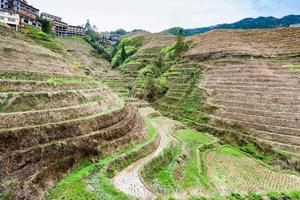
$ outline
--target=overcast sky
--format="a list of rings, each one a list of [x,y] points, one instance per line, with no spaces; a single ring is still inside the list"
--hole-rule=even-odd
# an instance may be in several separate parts
[[[223,23],[228,23],[237,21],[246,17],[271,16],[280,17],[290,14],[300,14],[300,0],[82,0],[28,0],[28,3],[38,8],[41,12],[45,12],[62,17],[65,22],[74,25],[80,25],[85,23],[86,19],[90,19],[91,23],[96,25],[100,31],[107,31],[114,30],[121,28],[128,30],[137,29],[142,29],[154,32],[158,32],[168,28],[178,26],[186,28],[193,28],[213,25]]]

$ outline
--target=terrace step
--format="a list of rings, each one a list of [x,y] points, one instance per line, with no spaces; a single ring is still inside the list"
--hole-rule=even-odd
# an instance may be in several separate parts
[[[73,90],[58,91],[44,92],[20,92],[10,93],[11,96],[10,99],[8,93],[0,93],[0,96],[9,98],[6,106],[5,107],[4,112],[18,112],[34,110],[39,110],[59,108],[68,107],[83,104],[81,103],[88,102],[97,101],[104,96],[110,95],[109,88],[97,88],[95,89]]]
[[[210,74],[206,75],[206,78],[209,79],[217,79],[221,77],[224,79],[228,80],[235,79],[280,79],[290,81],[299,81],[300,79],[300,77],[296,75],[273,75],[255,74],[244,74],[238,73],[240,74]]]
[[[179,97],[180,98],[184,97],[186,94],[185,92],[180,92],[168,91],[167,96]]]
[[[291,152],[298,154],[299,154],[300,150],[299,146],[292,145],[284,143],[276,142],[272,141],[259,138],[254,138],[257,140],[261,142],[267,143],[268,144],[280,150],[283,150]]]
[[[220,95],[231,95],[233,94],[237,96],[252,96],[257,97],[274,98],[282,98],[295,99],[300,98],[300,95],[297,93],[280,93],[282,94],[274,93],[266,93],[262,91],[242,91],[238,90],[220,89],[216,89],[213,91],[215,91]]]
[[[33,148],[28,145],[22,147],[24,148],[11,148],[10,152],[5,153],[1,155],[0,160],[1,166],[5,166],[0,170],[0,176],[19,170],[29,163],[32,164],[39,162],[41,151],[45,154],[52,152],[60,151],[64,152],[64,151],[68,150],[68,147],[74,148],[74,144],[78,148],[77,143],[83,145],[88,142],[89,144],[93,143],[99,145],[104,144],[108,141],[114,140],[122,137],[132,130],[135,125],[137,118],[137,113],[135,109],[128,108],[129,112],[125,117],[126,118],[116,120],[115,123],[109,125],[109,126],[98,127],[94,131],[93,128],[89,130],[85,133],[79,134],[72,134],[71,137],[57,138],[51,138],[51,140],[43,141],[43,143],[39,143],[33,144]],[[46,157],[50,160],[56,158],[56,154],[50,154]],[[65,144],[67,148],[57,148],[56,144]]]
[[[221,117],[225,117],[233,119],[247,121],[250,123],[255,123],[268,125],[272,125],[276,124],[276,126],[277,126],[300,129],[300,124],[298,120],[292,120],[279,118],[275,118],[267,116],[251,115],[239,113],[234,112],[226,111],[220,109],[215,113],[213,114]]]
[[[241,102],[246,101],[250,103],[264,103],[268,104],[268,103],[272,104],[285,105],[300,105],[300,98],[286,98],[274,97],[260,96],[262,97],[243,95],[235,95],[237,94],[230,95],[220,94],[213,97],[212,100],[224,100],[239,101]]]
[[[56,122],[69,120],[93,114],[115,106],[115,102],[107,102],[103,103],[95,102],[83,104],[81,105],[47,110],[31,111],[27,112],[7,113],[0,114],[0,129],[13,127],[15,128],[25,126],[32,126],[47,123],[52,123]]]
[[[254,129],[250,129],[250,135],[256,138],[262,139],[270,141],[282,143],[290,145],[297,146],[300,148],[300,137],[296,136],[292,136],[279,134],[270,132],[256,130]]]
[[[208,114],[210,117],[222,120],[234,122],[244,125],[249,128],[261,131],[269,132],[274,133],[291,136],[295,136],[300,137],[300,129],[295,128],[291,128],[274,125],[269,125],[257,123],[254,123],[250,121],[243,119],[236,119],[230,116],[225,116]]]
[[[291,113],[287,112],[275,112],[263,110],[250,109],[246,109],[237,107],[229,107],[219,106],[219,108],[225,111],[231,112],[244,114],[251,115],[255,115],[269,117],[281,119],[293,120],[296,121],[300,120],[300,113],[296,113],[292,112]]]
[[[39,125],[22,127],[17,128],[5,129],[0,130],[0,153],[7,152],[27,148],[31,146],[39,145],[47,142],[54,141],[87,134],[87,132],[94,131],[111,126],[117,122],[124,119],[127,114],[127,109],[124,108],[108,113],[92,115],[70,120],[54,123],[47,123]]]
[[[286,71],[286,69],[284,67],[280,66],[275,66],[271,64],[266,66],[262,66],[261,64],[257,64],[245,63],[245,65],[239,65],[233,64],[235,65],[229,65],[215,66],[211,65],[207,68],[209,71],[216,70],[220,71],[221,70],[225,70],[225,71],[230,69],[231,70],[253,70],[257,71],[262,70],[269,70],[282,71]]]
[[[264,110],[270,112],[275,112],[300,113],[300,106],[286,105],[269,104],[259,103],[253,103],[236,101],[218,100],[209,100],[215,105],[220,105],[226,107],[237,107],[245,109]]]
[[[260,70],[256,69],[238,69],[230,68],[232,69],[218,70],[220,69],[207,70],[206,73],[208,75],[215,75],[219,74],[220,75],[225,74],[223,75],[229,74],[233,74],[231,75],[237,74],[241,74],[245,75],[250,74],[256,74],[257,72],[261,72],[262,75],[283,76],[288,76],[292,75],[292,73],[286,70],[271,70],[265,69],[265,68]]]
[[[52,78],[60,78],[70,80],[75,80],[73,79],[84,81],[93,81],[92,77],[77,75],[71,74],[50,72],[44,73],[40,71],[27,70],[21,69],[23,70],[1,69],[0,72],[0,79],[15,80],[23,80],[42,81],[47,81]]]
[[[250,82],[246,82],[228,81],[213,81],[209,80],[205,82],[202,83],[208,87],[216,85],[225,86],[223,85],[234,86],[247,86],[264,87],[296,87],[298,86],[294,84],[284,83],[276,83],[270,82],[270,83]],[[300,88],[300,83],[298,87]]]
[[[259,141],[260,142],[268,144],[275,148],[280,150],[284,150],[295,153],[299,153],[300,151],[300,146],[296,145],[289,144],[277,142],[272,141],[265,139],[263,139],[246,134],[239,133],[235,132],[235,134],[241,134],[245,136]],[[207,132],[214,132],[215,129],[218,132],[222,132],[227,131],[227,130],[214,126],[212,126],[195,122],[193,123],[198,126],[198,129]],[[218,118],[219,120],[231,122],[230,120],[229,120]]]
[[[251,91],[268,92],[273,92],[271,93],[281,92],[292,93],[290,92],[300,93],[300,88],[294,87],[293,88],[289,87],[265,87],[247,86],[236,86],[218,85],[211,85],[210,84],[209,89],[229,89],[234,90],[247,91]]]
[[[15,152],[11,155],[2,157],[0,160],[1,164],[5,163],[4,168],[1,169],[0,176],[2,180],[9,180],[15,177],[19,177],[21,179],[27,179],[33,176],[40,171],[42,166],[49,166],[50,163],[55,162],[58,158],[70,156],[74,158],[83,156],[90,151],[97,151],[100,155],[102,157],[112,154],[117,151],[135,144],[136,142],[146,138],[146,133],[140,116],[135,115],[135,123],[130,126],[124,132],[121,127],[129,123],[123,121],[123,125],[119,126],[115,125],[115,128],[108,128],[107,131],[103,130],[63,141],[59,143],[50,143],[43,146],[33,148],[20,152]],[[93,149],[86,149],[85,143],[94,144]],[[58,148],[59,144],[64,144],[65,148]],[[46,157],[41,161],[40,156]],[[11,170],[14,170],[13,174],[10,173]],[[26,156],[30,154],[30,157]],[[6,159],[2,158],[6,157]]]
[[[19,81],[11,80],[0,80],[0,92],[20,92],[41,91],[55,91],[59,90],[86,89],[90,89],[99,86],[99,84],[95,83],[51,83],[47,82],[35,81],[17,80]]]
[[[282,79],[278,79],[270,77],[268,78],[246,78],[248,77],[242,78],[234,78],[236,77],[225,78],[221,76],[219,77],[213,78],[210,76],[209,78],[205,77],[204,79],[205,81],[216,82],[233,82],[250,83],[270,83],[272,84],[276,83],[291,84],[295,84],[300,83],[300,80],[294,79],[287,79],[289,80]]]

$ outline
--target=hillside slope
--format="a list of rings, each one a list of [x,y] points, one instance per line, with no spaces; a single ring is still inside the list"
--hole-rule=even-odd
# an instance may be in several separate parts
[[[9,199],[44,199],[48,191],[74,167],[83,159],[98,159],[119,151],[124,148],[134,145],[145,138],[146,134],[142,120],[135,107],[125,103],[104,84],[100,80],[104,71],[108,69],[108,64],[100,58],[97,58],[91,47],[81,38],[73,38],[57,39],[45,34],[34,28],[28,27],[21,32],[14,32],[0,28],[0,167],[0,198]]]
[[[127,83],[131,84],[131,95],[149,101],[149,95],[152,91],[156,94],[163,90],[164,92],[155,97],[151,96],[150,103],[165,115],[184,122],[202,131],[218,135],[227,143],[237,145],[245,151],[271,164],[299,171],[300,134],[299,119],[299,108],[300,90],[299,86],[300,42],[300,28],[283,28],[281,29],[259,30],[217,30],[201,35],[188,38],[189,48],[181,58],[173,59],[165,56],[164,52],[175,42],[175,38],[171,39],[169,44],[165,43],[164,46],[148,48],[148,43],[143,43],[134,54],[129,57],[118,69],[119,72],[126,72]],[[162,36],[157,38],[153,36],[151,44],[159,44]],[[147,62],[142,65],[139,61],[139,55],[143,55]],[[275,151],[276,157],[263,158]],[[255,149],[262,152],[264,156],[259,155]],[[291,158],[289,153],[284,152],[292,152],[295,157]],[[139,35],[132,35],[131,40]],[[283,164],[287,162],[291,164]]]

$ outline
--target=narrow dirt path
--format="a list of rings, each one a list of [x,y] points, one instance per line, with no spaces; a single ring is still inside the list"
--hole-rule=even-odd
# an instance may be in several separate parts
[[[146,188],[142,182],[139,177],[138,172],[144,165],[148,163],[154,158],[161,154],[164,149],[168,144],[168,134],[169,130],[175,126],[176,122],[167,118],[159,118],[153,120],[153,125],[156,129],[161,138],[160,144],[158,148],[154,152],[147,156],[132,164],[114,177],[113,180],[113,184],[116,188],[125,193],[131,196],[144,200],[151,200],[156,198],[156,195]]]

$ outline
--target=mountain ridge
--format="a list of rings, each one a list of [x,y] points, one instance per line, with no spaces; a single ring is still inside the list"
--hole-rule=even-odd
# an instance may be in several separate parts
[[[191,36],[199,34],[218,29],[267,29],[271,28],[288,27],[291,25],[300,23],[300,15],[288,15],[281,18],[278,18],[270,16],[266,17],[250,18],[245,18],[239,21],[232,23],[225,23],[207,27],[195,28],[183,29],[183,34],[186,36]],[[161,32],[168,34],[177,35],[178,31],[179,31],[180,27],[174,27]]]

